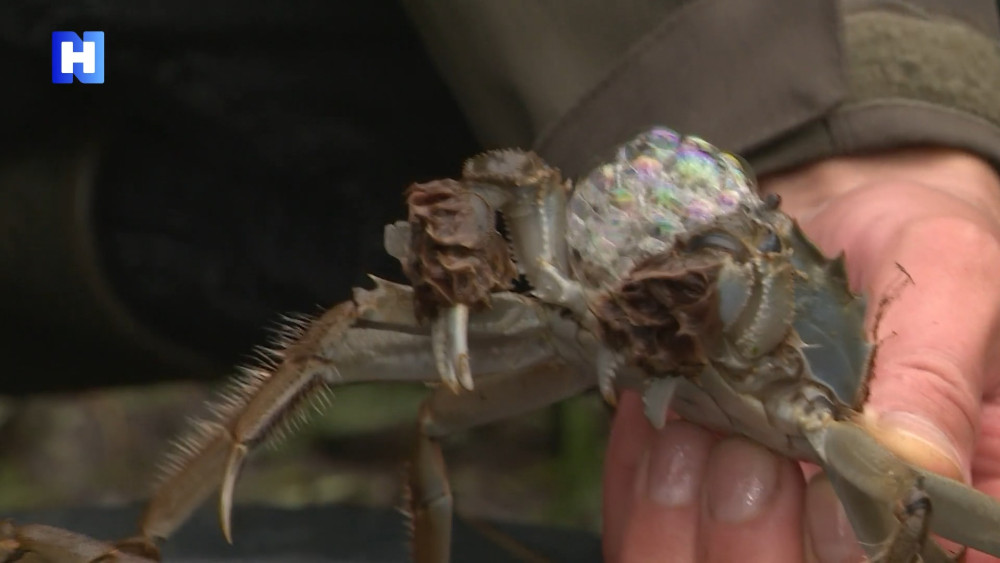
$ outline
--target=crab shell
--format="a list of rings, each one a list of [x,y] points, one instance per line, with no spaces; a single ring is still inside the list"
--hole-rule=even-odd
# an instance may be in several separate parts
[[[674,386],[670,407],[689,420],[718,431],[743,434],[787,456],[812,461],[821,461],[802,432],[801,411],[818,405],[842,419],[861,409],[867,394],[867,380],[872,349],[864,332],[865,299],[849,291],[842,258],[827,260],[804,236],[798,226],[771,203],[723,217],[678,239],[670,251],[640,260],[616,288],[602,292],[592,308],[601,322],[602,338],[631,370],[632,381],[640,380],[648,401],[658,400],[657,386]],[[666,402],[648,407],[654,424],[661,424]]]
[[[592,310],[600,320],[601,336],[615,354],[615,360],[645,387],[670,385],[677,393],[647,393],[647,397],[674,398],[674,408],[689,419],[715,429],[745,434],[787,455],[815,461],[815,452],[799,435],[798,420],[781,420],[782,402],[798,392],[825,399],[839,417],[860,409],[864,400],[871,348],[864,332],[865,300],[849,291],[842,258],[828,260],[807,239],[793,220],[778,210],[779,199],[760,200],[751,179],[737,159],[701,139],[659,127],[643,133],[619,148],[613,159],[598,166],[578,183],[567,205],[567,240],[573,274],[589,291]],[[658,425],[666,404],[649,406],[652,421]]]

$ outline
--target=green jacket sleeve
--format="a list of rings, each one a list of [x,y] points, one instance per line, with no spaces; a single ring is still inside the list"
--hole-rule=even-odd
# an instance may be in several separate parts
[[[633,0],[615,3],[592,0],[540,0],[532,2],[467,2],[463,0],[405,0],[406,7],[482,142],[487,145],[532,147],[569,174],[578,174],[605,155],[608,149],[654,123],[702,136],[725,149],[744,154],[759,173],[773,172],[825,157],[914,145],[943,145],[979,153],[1000,168],[1000,20],[994,0],[759,0],[750,3],[727,0]]]

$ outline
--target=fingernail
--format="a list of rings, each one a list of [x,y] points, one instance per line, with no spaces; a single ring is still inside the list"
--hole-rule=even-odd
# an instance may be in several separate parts
[[[709,461],[707,496],[709,511],[714,519],[721,522],[738,523],[750,520],[762,512],[774,496],[777,486],[779,465],[775,454],[760,446],[743,439],[726,439],[712,450]]]
[[[685,422],[673,422],[667,424],[655,437],[646,458],[644,495],[651,501],[664,507],[681,507],[693,504],[698,496],[711,444],[711,436],[705,431]]]
[[[844,510],[829,482],[824,476],[818,476],[810,481],[806,491],[806,512],[807,528],[813,553],[820,563],[840,563],[861,561],[864,557],[864,553],[859,544]]]
[[[960,462],[961,457],[953,442],[939,426],[923,416],[909,412],[895,411],[878,414],[876,425],[876,432],[894,452],[911,462],[931,470],[955,477],[960,477],[966,482],[971,482],[970,469]]]

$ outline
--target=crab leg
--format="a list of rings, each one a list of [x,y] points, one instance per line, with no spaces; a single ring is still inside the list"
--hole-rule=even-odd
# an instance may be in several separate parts
[[[450,558],[451,532],[453,506],[439,441],[444,436],[479,425],[538,409],[571,397],[594,385],[594,374],[582,373],[562,363],[551,362],[512,372],[499,373],[479,379],[476,393],[457,395],[440,389],[425,401],[420,410],[418,441],[409,479],[409,509],[412,516],[413,532],[413,555],[415,563],[446,563]]]
[[[835,491],[838,498],[843,505],[848,519],[851,523],[858,541],[863,546],[878,546],[883,544],[891,535],[896,522],[887,508],[888,504],[880,499],[876,499],[854,486],[837,472],[828,470],[826,474]]]
[[[806,434],[829,472],[870,498],[869,508],[890,511],[891,504],[921,491],[926,492],[935,516],[929,523],[931,531],[960,544],[994,555],[1000,555],[1000,509],[991,497],[957,482],[903,462],[879,443],[860,427],[851,422],[831,421]],[[925,561],[951,561],[940,549],[925,547],[924,555]],[[844,497],[850,503],[862,494],[849,494]],[[926,546],[937,545],[929,540]],[[854,527],[861,534],[860,525]]]
[[[891,504],[880,498],[872,496],[859,489],[841,476],[837,471],[827,468],[827,475],[843,506],[860,544],[865,547],[873,563],[892,563],[913,561],[918,554],[924,563],[950,563],[956,560],[934,541],[928,539],[928,528],[931,516],[929,497],[921,487],[916,486],[901,500],[899,508],[894,512],[891,508]]]
[[[47,526],[0,523],[0,563],[19,560],[24,554],[35,554],[47,561],[90,563],[113,559],[132,562],[159,560],[156,542],[168,538],[220,484],[220,519],[226,539],[231,539],[230,516],[233,489],[240,469],[251,449],[262,441],[279,436],[304,418],[305,406],[325,398],[323,391],[329,386],[378,381],[436,382],[436,359],[431,346],[431,329],[416,320],[413,289],[376,278],[374,290],[355,290],[354,299],[334,307],[316,319],[288,318],[289,326],[270,349],[261,351],[260,367],[245,370],[244,377],[219,398],[208,417],[194,422],[188,436],[179,440],[141,520],[139,535],[116,543],[101,542],[82,535]],[[492,294],[492,307],[469,314],[467,344],[474,353],[469,368],[479,374],[520,372],[554,361],[560,353],[550,331],[574,330],[575,324],[561,320],[543,305],[526,297],[510,293]],[[449,389],[437,394],[455,396]]]
[[[236,478],[251,448],[265,440],[281,433],[300,421],[309,402],[321,397],[328,386],[377,381],[436,381],[437,375],[434,355],[431,351],[429,328],[416,322],[411,288],[376,279],[375,290],[356,290],[354,300],[339,305],[312,322],[300,321],[272,353],[274,362],[252,372],[216,405],[216,413],[207,420],[196,421],[191,435],[178,443],[179,447],[147,509],[141,525],[141,538],[167,538],[221,482],[220,519],[226,539],[232,538],[229,517]],[[470,366],[477,373],[495,373],[521,369],[551,360],[556,354],[545,334],[549,328],[542,307],[521,296],[505,293],[495,294],[492,308],[472,315],[469,324],[469,343],[476,353]]]
[[[16,562],[29,553],[46,561],[65,563],[96,563],[104,561],[114,561],[124,563],[149,563],[153,560],[121,551],[111,544],[92,539],[84,535],[49,526],[34,524],[15,526],[9,521],[0,521],[0,563]]]
[[[468,160],[463,168],[463,181],[501,212],[511,233],[512,247],[517,265],[532,285],[536,296],[544,302],[568,308],[582,318],[589,317],[585,293],[581,285],[571,279],[565,242],[567,214],[566,210],[569,187],[563,181],[559,170],[548,165],[534,153],[517,150],[497,150],[487,152]]]
[[[889,563],[918,560],[924,563],[952,563],[961,559],[961,553],[954,557],[948,554],[934,540],[928,541],[929,526],[931,511],[930,499],[919,481],[901,502],[896,514],[899,523],[890,536],[882,552],[872,558],[873,563]]]

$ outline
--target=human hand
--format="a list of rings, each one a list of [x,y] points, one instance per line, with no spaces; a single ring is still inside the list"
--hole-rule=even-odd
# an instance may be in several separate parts
[[[870,330],[881,298],[891,298],[878,325],[878,356],[863,420],[882,442],[902,457],[927,468],[962,480],[995,497],[1000,497],[1000,263],[1000,177],[983,161],[964,153],[940,148],[833,159],[760,182],[762,191],[782,195],[782,209],[798,219],[806,234],[829,256],[845,251],[852,288],[869,296],[868,322]],[[743,438],[721,438],[687,422],[676,420],[657,433],[644,419],[639,396],[629,392],[622,396],[607,451],[604,484],[604,552],[608,562],[657,561],[860,561],[864,555],[827,480],[811,466],[785,459]],[[998,561],[970,550],[968,562]],[[902,266],[914,282],[901,288]]]

